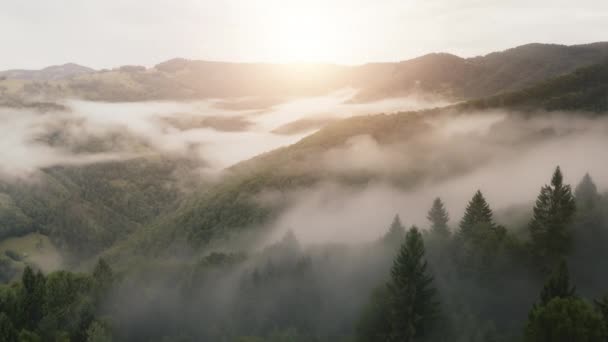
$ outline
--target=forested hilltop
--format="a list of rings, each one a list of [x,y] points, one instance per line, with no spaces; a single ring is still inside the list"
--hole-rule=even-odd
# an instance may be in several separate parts
[[[475,191],[461,219],[451,220],[442,199],[434,200],[428,212],[428,223],[420,227],[405,228],[404,220],[396,215],[384,235],[371,242],[353,245],[339,244],[302,245],[291,231],[279,241],[257,252],[246,253],[217,251],[200,259],[193,265],[159,271],[151,278],[113,272],[105,260],[99,260],[91,274],[80,274],[61,271],[45,275],[27,267],[20,282],[0,287],[0,337],[5,341],[387,341],[604,341],[608,335],[607,297],[608,279],[604,274],[608,236],[608,196],[599,192],[591,177],[587,174],[574,189],[564,183],[561,171],[558,167],[547,184],[541,187],[529,222],[497,222],[491,205],[480,191]]]

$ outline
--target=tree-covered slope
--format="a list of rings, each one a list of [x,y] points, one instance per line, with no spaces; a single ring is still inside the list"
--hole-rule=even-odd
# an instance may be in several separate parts
[[[113,251],[119,254],[134,248],[143,253],[156,253],[178,240],[195,248],[215,238],[229,235],[241,229],[262,226],[288,204],[282,201],[271,203],[258,201],[257,194],[270,191],[286,192],[328,181],[351,185],[356,184],[366,184],[381,179],[402,188],[411,188],[426,181],[439,180],[470,171],[491,157],[482,153],[470,153],[452,158],[451,141],[441,146],[430,143],[428,137],[433,137],[436,128],[432,119],[450,118],[490,109],[533,110],[544,112],[555,110],[568,110],[601,112],[607,110],[608,82],[606,75],[608,64],[604,63],[578,70],[571,74],[555,78],[524,90],[444,108],[425,111],[355,117],[336,122],[290,146],[279,149],[240,163],[231,168],[220,182],[203,193],[193,196],[178,209],[156,222],[141,229]],[[410,160],[406,167],[395,167],[388,173],[352,168],[347,170],[331,167],[332,163],[346,163],[353,139],[361,136],[368,137],[378,146],[377,152],[381,153],[384,148],[403,151],[399,156]],[[547,132],[533,130],[522,132],[520,136],[509,138],[501,134],[502,127],[498,127],[496,133],[489,137],[515,148],[540,137],[547,137]],[[441,153],[437,152],[438,148],[446,151]]]
[[[77,261],[94,255],[110,246],[145,224],[150,222],[173,206],[183,194],[175,173],[178,165],[189,161],[157,156],[150,156],[126,161],[111,162],[84,166],[56,167],[45,169],[26,179],[19,180],[11,179],[0,182],[0,239],[12,236],[20,236],[37,231],[49,236],[52,240],[68,258]]]
[[[480,109],[498,107],[504,107],[531,110],[540,108],[548,110],[571,110],[593,112],[603,112],[608,110],[608,58],[605,62],[576,70],[572,73],[548,80],[520,91],[506,93],[465,103],[461,107],[465,109]]]

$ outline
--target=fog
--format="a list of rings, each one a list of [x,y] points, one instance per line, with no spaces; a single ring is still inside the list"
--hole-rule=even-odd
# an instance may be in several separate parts
[[[327,151],[324,159],[327,169],[340,174],[362,171],[377,176],[373,182],[355,186],[326,182],[310,188],[290,192],[287,196],[291,205],[277,220],[271,241],[275,241],[287,230],[293,230],[303,243],[349,242],[360,243],[373,240],[384,232],[395,214],[399,214],[406,225],[429,226],[426,216],[435,197],[441,197],[451,215],[451,227],[456,229],[466,205],[476,191],[481,190],[493,209],[498,212],[523,205],[532,206],[541,186],[547,184],[555,167],[561,166],[566,182],[574,186],[589,172],[601,190],[608,188],[608,120],[604,118],[593,118],[577,113],[539,114],[537,118],[524,118],[515,113],[492,111],[482,113],[452,114],[426,120],[435,128],[427,136],[403,143],[382,145],[368,135],[353,137],[342,147]],[[420,181],[405,189],[390,181],[397,177],[409,177],[407,171],[413,169],[423,170],[424,174]],[[452,160],[466,163],[456,172],[450,173]]]
[[[207,172],[216,172],[236,163],[282,146],[288,145],[317,130],[330,121],[344,117],[382,112],[408,111],[441,105],[445,102],[419,95],[403,98],[360,104],[348,103],[357,93],[352,89],[346,89],[324,96],[286,99],[281,103],[261,109],[241,109],[229,110],[225,100],[214,100],[190,102],[151,102],[117,103],[91,102],[79,100],[66,100],[60,103],[68,110],[44,112],[0,107],[0,157],[3,161],[0,173],[12,176],[23,176],[43,168],[60,165],[78,165],[134,158],[156,153],[183,156],[203,161]],[[289,129],[281,130],[283,126],[292,124]],[[300,127],[298,122],[308,122]]]

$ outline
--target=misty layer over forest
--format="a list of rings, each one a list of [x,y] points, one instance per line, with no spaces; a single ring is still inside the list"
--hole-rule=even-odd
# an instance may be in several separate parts
[[[400,63],[353,67],[309,66],[297,76],[287,66],[236,64],[173,60],[148,68],[130,66],[101,71],[70,65],[38,71],[0,72],[0,341],[605,341],[608,337],[608,279],[605,275],[608,237],[608,67],[605,43],[570,47],[533,44],[473,59],[436,53]]]

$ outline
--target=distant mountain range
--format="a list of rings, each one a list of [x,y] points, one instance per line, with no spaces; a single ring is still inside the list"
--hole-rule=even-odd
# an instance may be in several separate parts
[[[51,101],[63,97],[75,97],[90,100],[115,101],[171,100],[218,98],[265,97],[278,101],[286,97],[318,95],[349,87],[361,90],[356,101],[369,101],[391,97],[398,97],[421,92],[438,95],[456,101],[485,97],[508,91],[518,90],[547,79],[569,73],[581,67],[602,62],[608,58],[608,42],[571,46],[544,44],[528,44],[504,51],[472,58],[465,58],[443,53],[432,54],[396,63],[373,63],[356,66],[345,66],[326,64],[303,64],[297,65],[234,63],[173,59],[149,68],[138,66],[125,66],[110,70],[97,71],[73,64],[51,67],[36,71],[16,70],[0,72],[0,98],[26,98],[31,95]]]
[[[40,70],[25,70],[19,69],[3,71],[0,71],[0,78],[21,80],[40,81],[52,81],[68,79],[76,76],[88,74],[95,72],[94,69],[72,63],[68,63],[62,65],[50,66]]]

